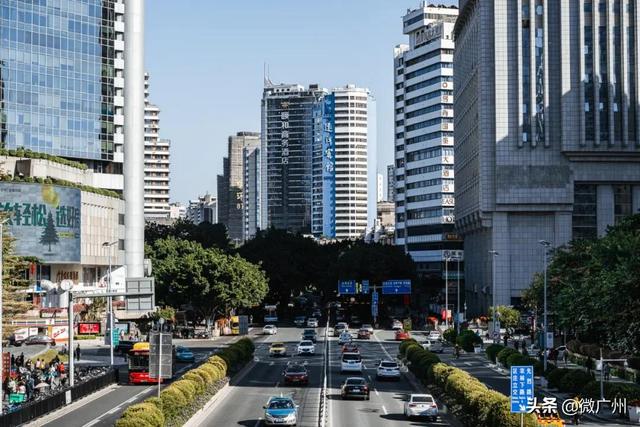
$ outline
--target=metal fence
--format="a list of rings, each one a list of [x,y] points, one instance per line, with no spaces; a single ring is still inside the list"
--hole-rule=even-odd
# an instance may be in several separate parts
[[[67,404],[67,393],[70,393],[71,401],[75,401],[100,389],[118,381],[118,368],[110,370],[104,375],[90,379],[74,386],[73,388],[68,388],[38,401],[30,402],[20,406],[17,410],[7,413],[0,417],[0,427],[11,427],[21,425],[53,411],[59,409]]]

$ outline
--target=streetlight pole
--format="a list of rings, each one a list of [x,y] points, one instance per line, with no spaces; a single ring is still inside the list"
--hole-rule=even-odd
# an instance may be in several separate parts
[[[547,320],[547,263],[548,251],[551,243],[545,240],[540,240],[539,243],[543,246],[544,252],[544,279],[543,316],[543,360],[544,372],[548,371],[547,370],[547,333],[548,329]]]
[[[459,336],[460,332],[460,260],[461,256],[457,256],[457,298],[456,315],[457,333]]]
[[[493,313],[492,317],[493,329],[494,343],[499,343],[500,339],[500,328],[496,329],[496,320],[498,316],[498,312],[496,304],[496,273],[495,262],[496,258],[500,253],[494,250],[490,250],[489,252],[492,256],[492,297]]]
[[[3,383],[4,379],[2,377],[4,370],[3,361],[2,335],[3,333],[2,322],[3,324],[3,292],[4,288],[3,273],[3,232],[4,224],[9,221],[10,218],[7,218],[0,222],[0,378]],[[3,412],[3,401],[2,388],[0,385],[0,414],[4,413]]]
[[[448,319],[448,262],[450,258],[448,255],[445,258],[445,308],[444,312],[445,316],[445,330],[448,330],[449,326]]]
[[[108,296],[108,324],[109,336],[110,358],[110,366],[114,366],[113,330],[114,326],[113,315],[112,296]],[[108,276],[107,292],[109,295],[112,291],[111,280],[112,273],[111,254],[111,248],[119,241],[114,241],[112,242],[105,242],[101,245],[108,248],[108,261],[109,265]]]

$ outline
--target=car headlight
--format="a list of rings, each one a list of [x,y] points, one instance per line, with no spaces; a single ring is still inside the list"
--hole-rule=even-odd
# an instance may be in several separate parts
[[[274,418],[271,414],[267,413],[265,415],[265,419],[271,421],[275,420],[274,419]]]
[[[295,413],[290,413],[292,414],[287,415],[286,420],[288,421],[292,421],[296,419],[296,417]]]

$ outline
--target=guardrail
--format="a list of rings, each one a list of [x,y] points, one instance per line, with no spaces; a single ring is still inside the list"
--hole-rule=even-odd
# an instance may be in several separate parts
[[[327,315],[327,323],[325,327],[323,357],[324,357],[323,366],[323,380],[320,396],[318,427],[325,427],[326,423],[327,405],[327,374],[329,359],[329,336],[328,332],[329,328],[329,315]]]

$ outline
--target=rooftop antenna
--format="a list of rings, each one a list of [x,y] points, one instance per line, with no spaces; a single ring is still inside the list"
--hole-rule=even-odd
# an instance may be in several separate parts
[[[271,87],[274,85],[273,84],[269,77],[269,67],[265,60],[264,65],[263,73],[264,85],[266,87]]]

